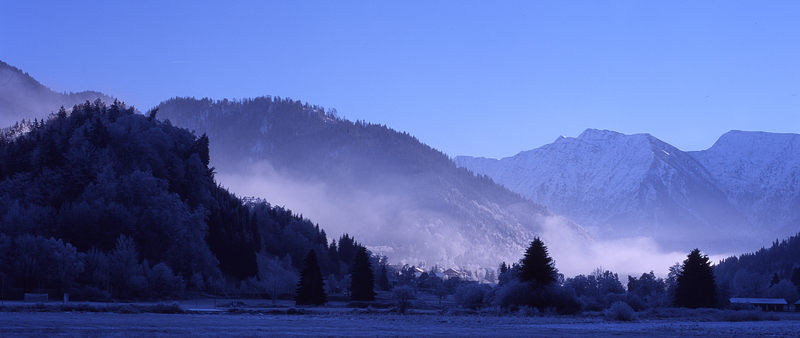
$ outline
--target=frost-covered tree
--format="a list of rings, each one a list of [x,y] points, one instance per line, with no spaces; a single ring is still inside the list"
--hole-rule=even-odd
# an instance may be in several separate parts
[[[773,285],[769,288],[768,295],[773,298],[778,298],[785,299],[790,304],[794,304],[800,297],[798,293],[797,289],[793,283],[785,279],[783,279]]]

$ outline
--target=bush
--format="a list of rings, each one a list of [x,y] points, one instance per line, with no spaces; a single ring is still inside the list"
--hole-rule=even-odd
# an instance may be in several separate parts
[[[474,283],[465,284],[459,286],[456,291],[455,296],[457,304],[464,308],[476,310],[482,307],[484,298],[487,292],[486,286]]]
[[[492,300],[491,304],[505,309],[513,311],[517,309],[521,306],[524,306],[528,304],[530,293],[528,285],[517,280],[509,280],[502,285],[497,287]]]
[[[173,271],[166,263],[159,263],[153,267],[147,277],[150,290],[154,296],[159,297],[180,296],[183,292],[185,287],[185,283],[182,277],[173,273]]]
[[[626,300],[626,303],[632,307],[635,311],[640,311],[644,310],[648,308],[648,304],[645,303],[638,295],[634,294],[628,294],[628,296]]]
[[[410,304],[410,300],[414,298],[414,289],[407,285],[403,285],[394,288],[392,292],[393,297],[397,304],[397,308],[398,312],[404,314],[407,310]]]
[[[637,320],[637,316],[633,309],[625,302],[615,302],[610,308],[605,311],[605,316],[606,320],[619,321],[630,321]]]

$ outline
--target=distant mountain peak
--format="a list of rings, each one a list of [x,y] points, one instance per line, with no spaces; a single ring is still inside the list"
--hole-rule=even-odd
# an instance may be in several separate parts
[[[563,214],[583,224],[599,229],[600,236],[646,236],[656,238],[676,249],[689,244],[693,239],[681,232],[687,229],[701,229],[711,234],[719,225],[716,221],[723,219],[726,224],[741,224],[735,217],[738,213],[712,181],[711,176],[695,158],[649,134],[625,134],[614,131],[589,128],[574,138],[559,138],[553,143],[496,161],[459,156],[455,160],[458,165],[487,176],[510,189],[558,213]],[[717,242],[719,248],[727,243]]]
[[[626,136],[626,135],[618,132],[604,129],[587,128],[576,138],[581,139],[603,139],[615,137]]]

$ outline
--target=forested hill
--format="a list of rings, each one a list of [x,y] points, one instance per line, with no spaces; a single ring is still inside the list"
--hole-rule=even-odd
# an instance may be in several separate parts
[[[790,282],[800,291],[800,233],[780,241],[776,240],[769,248],[763,248],[755,252],[743,254],[737,257],[733,256],[725,259],[715,266],[715,273],[718,283],[733,296],[744,297],[761,297],[770,296],[770,289],[776,284],[783,280]]]
[[[62,106],[69,108],[76,104],[99,99],[110,104],[114,99],[104,94],[93,91],[85,91],[74,93],[58,93],[41,84],[27,73],[0,60],[0,128],[10,127],[14,123],[23,119],[31,120],[36,119],[42,119],[55,112]]]
[[[516,259],[536,234],[549,238],[571,238],[575,243],[588,240],[581,227],[564,220],[546,231],[543,225],[553,215],[543,208],[494,183],[489,179],[456,167],[446,155],[420,142],[409,134],[396,131],[386,126],[358,121],[354,122],[338,117],[335,111],[285,98],[260,97],[238,101],[185,98],[174,98],[159,105],[159,117],[200,133],[207,133],[211,142],[212,164],[218,169],[220,182],[238,192],[262,196],[303,211],[325,224],[328,230],[355,234],[364,244],[388,253],[395,260],[412,264],[495,267],[498,262]]]
[[[256,283],[269,276],[296,271],[309,249],[316,249],[323,274],[343,275],[355,249],[329,247],[325,232],[308,220],[285,209],[260,201],[244,202],[215,183],[213,168],[209,167],[208,139],[154,118],[154,114],[144,116],[118,103],[108,106],[98,101],[77,106],[69,113],[63,109],[46,122],[33,124],[30,131],[13,139],[0,139],[0,265],[7,287],[20,290],[45,289],[72,290],[123,298],[144,297],[165,279],[174,281],[171,292],[188,287],[200,290],[238,287],[239,281],[246,280]],[[358,244],[348,238],[351,246]]]

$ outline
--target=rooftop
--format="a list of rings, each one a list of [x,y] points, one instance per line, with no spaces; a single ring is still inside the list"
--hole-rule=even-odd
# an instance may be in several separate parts
[[[775,298],[731,298],[730,301],[731,303],[746,304],[769,304],[784,305],[788,304],[785,299]]]

